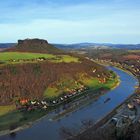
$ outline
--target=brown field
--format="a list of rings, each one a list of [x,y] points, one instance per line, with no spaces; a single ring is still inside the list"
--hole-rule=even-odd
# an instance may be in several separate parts
[[[123,56],[124,59],[129,60],[139,60],[140,59],[140,55],[132,54],[127,55]]]

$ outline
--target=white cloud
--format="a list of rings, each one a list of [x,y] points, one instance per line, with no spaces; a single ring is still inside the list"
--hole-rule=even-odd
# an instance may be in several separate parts
[[[139,42],[140,34],[140,9],[135,5],[130,5],[126,4],[126,0],[113,0],[115,3],[101,3],[101,0],[100,3],[92,3],[62,6],[54,5],[55,6],[45,5],[36,5],[38,4],[25,5],[20,8],[12,8],[12,11],[8,10],[8,8],[1,8],[0,12],[3,13],[0,18],[0,27],[1,31],[0,38],[1,42],[11,42],[24,38],[32,38],[37,37],[47,39],[51,42],[71,43],[72,42],[83,42],[87,41],[92,42],[120,42],[125,43],[132,42]]]

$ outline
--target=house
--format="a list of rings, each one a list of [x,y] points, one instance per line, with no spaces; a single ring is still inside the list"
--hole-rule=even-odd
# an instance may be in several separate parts
[[[65,95],[64,97],[65,99],[69,97]]]
[[[62,102],[64,100],[62,96],[60,99]]]
[[[117,122],[116,127],[119,128],[124,128],[129,125],[130,125],[131,121],[130,122],[129,118],[120,117]]]
[[[47,108],[46,104],[44,107],[43,105],[43,109],[47,109]]]
[[[56,101],[54,99],[53,104],[56,104]]]
[[[106,79],[104,77],[103,79],[99,79],[99,83],[105,83],[106,81]]]
[[[133,104],[129,103],[127,105],[129,109],[134,109],[135,106]]]
[[[31,104],[34,105],[38,102],[35,101],[31,101]]]
[[[72,94],[74,95],[78,92],[74,92]]]
[[[96,71],[96,69],[94,69],[93,72],[94,74]]]
[[[20,105],[21,103],[23,105],[28,103],[28,100],[26,99],[21,99],[20,101]]]
[[[47,105],[47,102],[45,101],[41,101],[42,106],[43,105]]]

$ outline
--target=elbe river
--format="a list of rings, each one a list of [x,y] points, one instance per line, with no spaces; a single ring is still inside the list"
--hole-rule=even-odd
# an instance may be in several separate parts
[[[138,85],[138,81],[134,76],[114,67],[107,67],[110,69],[114,71],[119,76],[121,81],[120,85],[116,88],[103,95],[98,98],[98,100],[94,101],[90,104],[85,106],[74,112],[70,113],[64,117],[56,121],[50,121],[49,119],[51,114],[45,117],[45,118],[31,126],[31,127],[24,130],[18,132],[13,136],[8,135],[2,136],[1,135],[0,140],[62,140],[62,136],[60,133],[61,128],[64,127],[69,128],[73,128],[78,131],[79,130],[81,125],[81,121],[90,119],[95,121],[93,122],[95,122],[101,119],[116,107],[120,104],[131,95],[133,94],[135,90],[135,86]],[[109,101],[105,103],[104,101],[109,98],[111,99]]]

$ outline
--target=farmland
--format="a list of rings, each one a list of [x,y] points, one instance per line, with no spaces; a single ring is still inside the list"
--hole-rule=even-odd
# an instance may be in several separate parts
[[[0,55],[0,60],[1,62],[5,62],[9,64],[10,64],[9,62],[12,62],[10,63],[12,64],[32,62],[36,62],[36,60],[40,58],[40,60],[48,60],[53,62],[56,63],[66,62],[67,63],[74,62],[78,62],[79,60],[78,58],[68,55],[58,55],[50,54],[36,53],[20,52],[1,52]],[[42,58],[44,59],[41,59]]]

